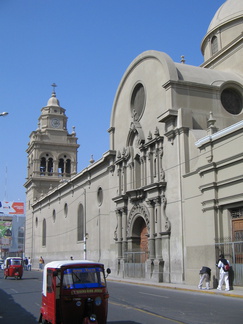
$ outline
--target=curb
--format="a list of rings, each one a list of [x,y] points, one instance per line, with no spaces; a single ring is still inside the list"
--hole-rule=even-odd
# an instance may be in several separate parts
[[[121,279],[107,278],[107,281],[110,281],[124,283],[137,285],[155,287],[165,289],[171,289],[183,291],[196,292],[209,294],[216,295],[221,295],[226,297],[243,298],[243,294],[240,294],[228,292],[219,291],[216,289],[212,288],[212,290],[200,289],[195,289],[191,288],[174,286],[164,285],[157,283],[151,283],[134,281],[130,281],[125,279],[123,280]]]

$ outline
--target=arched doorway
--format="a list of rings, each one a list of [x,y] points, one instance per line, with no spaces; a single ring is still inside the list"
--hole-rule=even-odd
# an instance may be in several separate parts
[[[148,230],[145,222],[142,216],[139,217],[138,216],[134,222],[132,232],[132,252],[137,253],[138,253],[136,259],[140,262],[144,262],[147,260],[148,252]]]
[[[125,277],[136,277],[145,278],[145,263],[148,258],[148,229],[145,221],[142,216],[137,216],[134,220],[131,230],[131,235],[128,241],[128,250],[125,254]]]

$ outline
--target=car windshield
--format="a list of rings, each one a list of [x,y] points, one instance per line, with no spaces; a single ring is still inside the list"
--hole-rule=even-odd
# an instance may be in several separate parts
[[[102,287],[106,286],[105,285],[105,279],[103,269],[99,267],[88,267],[86,268],[73,268],[67,269],[64,271],[63,284],[63,288],[66,289],[89,288]]]

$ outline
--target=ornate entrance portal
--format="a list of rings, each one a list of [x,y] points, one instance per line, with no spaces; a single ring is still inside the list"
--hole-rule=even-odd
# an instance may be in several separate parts
[[[144,219],[142,216],[137,216],[134,221],[132,226],[131,233],[132,234],[128,239],[128,251],[124,253],[124,273],[125,277],[138,277],[145,278],[145,264],[149,256],[148,245],[148,229]]]

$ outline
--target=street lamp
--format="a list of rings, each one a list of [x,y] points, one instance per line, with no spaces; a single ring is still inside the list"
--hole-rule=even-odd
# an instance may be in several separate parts
[[[0,112],[0,116],[4,116],[3,117],[8,115],[8,112],[2,112],[1,114]]]

